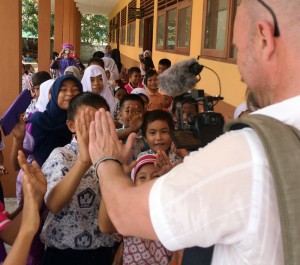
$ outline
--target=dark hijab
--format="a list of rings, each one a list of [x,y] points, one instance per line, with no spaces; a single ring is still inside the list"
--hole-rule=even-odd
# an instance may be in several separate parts
[[[155,69],[152,59],[150,57],[146,57],[144,58],[145,66],[145,72],[149,71],[147,70],[151,70]]]
[[[61,147],[71,142],[72,134],[69,130],[66,124],[67,116],[67,110],[61,109],[58,105],[58,96],[62,85],[64,81],[69,80],[73,80],[76,84],[79,89],[80,93],[82,93],[82,84],[75,76],[71,75],[64,75],[56,80],[53,85],[52,93],[52,97],[48,104],[47,104],[45,112],[36,112],[26,121],[32,123],[32,135],[34,139],[35,145],[33,152],[35,159],[41,167],[45,161],[53,150],[57,147]]]
[[[111,52],[111,58],[114,59],[115,62],[117,66],[119,73],[121,73],[122,66],[121,59],[120,51],[117,49],[113,49]]]

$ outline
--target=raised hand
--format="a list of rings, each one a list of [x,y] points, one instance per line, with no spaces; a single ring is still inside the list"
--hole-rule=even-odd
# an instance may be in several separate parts
[[[89,167],[91,164],[91,160],[88,147],[89,147],[89,127],[92,120],[94,120],[93,114],[88,107],[84,109],[79,109],[75,119],[75,128],[78,146],[79,152],[79,159],[85,164],[89,164]]]
[[[112,156],[118,159],[121,163],[125,164],[129,157],[134,141],[135,137],[135,133],[130,134],[127,140],[125,146],[118,138],[113,120],[110,113],[105,111],[104,109],[101,109],[95,113],[95,121],[92,121],[90,125],[89,134],[90,139],[89,146],[89,151],[91,159],[94,164],[98,159],[108,156]]]
[[[25,135],[26,129],[25,131],[26,127],[25,121],[23,113],[21,116],[20,114],[19,121],[15,126],[12,131],[12,134],[13,136],[16,140],[21,141],[23,142]]]
[[[129,110],[129,126],[132,130],[134,132],[138,131],[142,125],[143,121],[143,115],[140,109],[136,107],[132,107],[132,105]]]
[[[161,176],[165,174],[173,168],[173,166],[169,159],[168,155],[163,151],[158,151],[156,155],[158,160],[154,165],[156,169],[157,170],[159,175]]]
[[[45,193],[47,189],[47,182],[45,176],[42,172],[36,161],[33,161],[32,166],[28,163],[24,154],[22,151],[18,151],[18,161],[20,166],[23,171],[22,175],[25,180],[31,185],[34,199],[38,203],[39,207],[41,206],[44,198]]]

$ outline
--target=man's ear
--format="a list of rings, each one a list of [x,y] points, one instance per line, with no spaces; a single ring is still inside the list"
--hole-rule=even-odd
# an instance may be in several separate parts
[[[271,26],[269,22],[265,21],[259,21],[257,27],[257,32],[259,49],[261,50],[262,58],[262,59],[266,61],[270,60],[270,59],[274,53],[275,49],[275,42],[274,31],[274,27]]]
[[[72,133],[76,133],[75,128],[75,122],[72,121],[67,119],[66,122],[68,128]]]

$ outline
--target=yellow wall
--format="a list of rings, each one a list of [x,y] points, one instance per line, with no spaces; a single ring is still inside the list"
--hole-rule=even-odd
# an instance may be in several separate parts
[[[203,0],[193,0],[192,9],[191,37],[190,50],[190,56],[178,55],[178,54],[156,51],[155,47],[157,26],[157,0],[154,0],[154,11],[153,34],[153,45],[152,58],[155,66],[157,67],[159,59],[166,58],[171,60],[173,64],[181,60],[187,59],[191,57],[197,58],[198,55],[201,55],[202,22],[203,16]],[[233,106],[236,106],[244,100],[246,86],[240,81],[241,78],[236,64],[222,62],[200,58],[200,63],[209,67],[216,71],[220,78],[222,89],[222,94],[225,102]],[[138,63],[138,53],[143,50],[138,46],[139,32],[139,20],[136,20],[136,25],[135,46],[120,45],[120,51],[122,55],[122,59],[125,58],[124,64],[127,69],[132,66],[134,62]],[[211,95],[218,95],[219,93],[218,79],[211,71],[204,69],[201,74],[202,80],[198,83],[197,88],[205,89],[205,92]],[[113,18],[123,8],[131,1],[129,0],[120,0],[117,6],[109,16],[109,19]],[[116,43],[112,43],[112,48],[116,47]],[[137,5],[139,8],[139,0],[137,0]],[[127,33],[126,35],[126,42],[127,40]]]

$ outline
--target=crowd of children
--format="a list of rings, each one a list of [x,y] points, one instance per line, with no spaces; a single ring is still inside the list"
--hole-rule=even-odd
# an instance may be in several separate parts
[[[88,150],[89,140],[89,126],[97,109],[102,108],[111,113],[114,119],[119,140],[125,143],[132,132],[136,134],[130,158],[124,163],[124,170],[136,185],[140,185],[163,174],[182,161],[187,152],[186,150],[176,150],[169,133],[176,127],[176,112],[172,111],[172,97],[159,93],[158,76],[172,65],[169,59],[160,60],[156,71],[149,50],[140,55],[140,66],[131,67],[128,71],[128,83],[124,85],[124,81],[120,78],[124,70],[118,49],[111,50],[108,46],[105,53],[95,52],[84,71],[77,61],[73,45],[65,42],[60,53],[53,56],[50,74],[42,71],[28,75],[24,72],[23,89],[30,89],[33,99],[26,112],[20,118],[12,132],[13,142],[11,153],[11,162],[14,170],[20,170],[17,180],[17,194],[19,209],[14,220],[10,221],[5,211],[4,205],[0,203],[0,211],[4,215],[3,220],[10,225],[0,226],[0,239],[11,244],[20,228],[20,232],[11,251],[15,254],[19,247],[18,264],[38,265],[63,264],[113,264],[131,264],[169,264],[174,254],[164,248],[160,242],[125,236],[118,234],[107,214],[100,190],[98,177],[91,163]],[[2,149],[3,145],[0,136],[0,176],[7,173],[3,163]],[[197,113],[192,102],[186,102],[186,116]],[[6,238],[3,233],[11,226],[17,228]],[[25,234],[29,237],[22,250],[20,243]],[[10,255],[6,262],[13,265],[14,258]],[[23,217],[19,213],[24,206]],[[29,225],[30,217],[35,221]],[[32,70],[28,65],[28,71]]]

